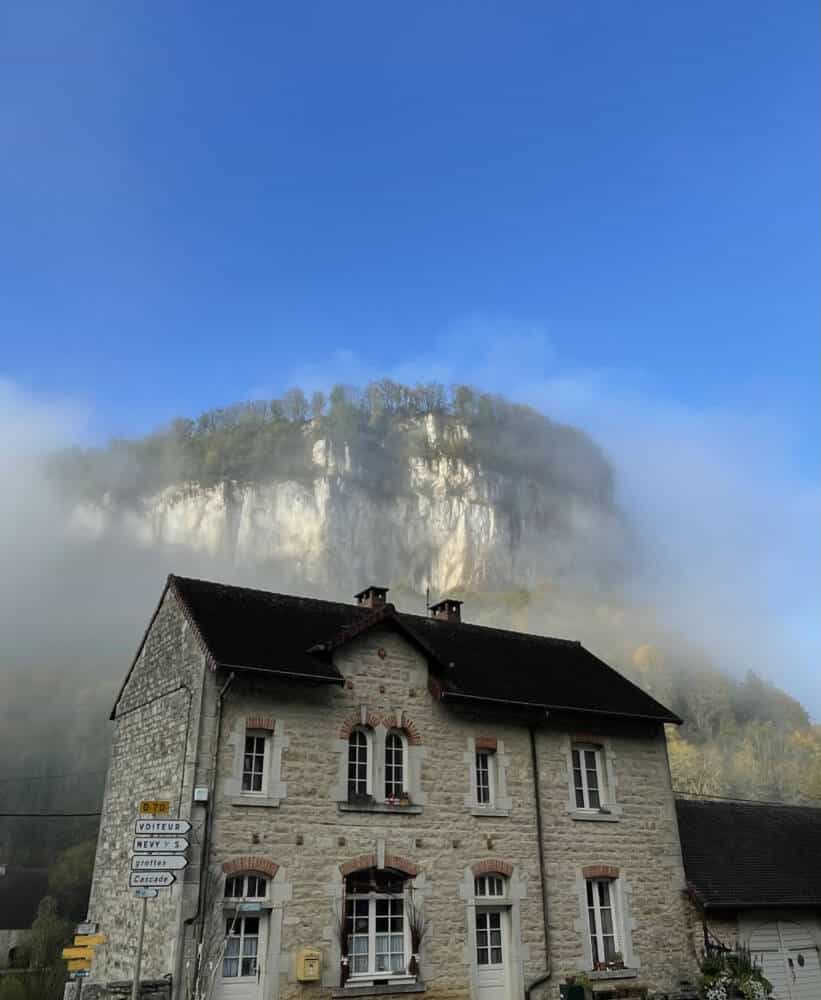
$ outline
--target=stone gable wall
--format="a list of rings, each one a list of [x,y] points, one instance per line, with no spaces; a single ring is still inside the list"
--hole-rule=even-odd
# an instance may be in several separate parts
[[[160,978],[174,969],[176,929],[196,896],[198,872],[197,844],[201,843],[203,811],[192,804],[194,782],[201,779],[196,767],[203,685],[207,675],[204,655],[173,594],[167,592],[118,704],[89,904],[89,918],[99,923],[109,942],[98,948],[84,995],[94,996],[93,986],[132,978],[141,901],[127,888],[131,848],[141,799],[170,800],[170,816],[189,820],[193,827],[189,837],[193,862],[171,889],[164,889],[148,903],[141,979]]]

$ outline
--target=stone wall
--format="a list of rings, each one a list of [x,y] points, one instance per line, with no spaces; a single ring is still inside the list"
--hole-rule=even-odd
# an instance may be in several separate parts
[[[192,795],[197,761],[203,682],[207,675],[204,653],[171,591],[166,593],[118,702],[89,906],[89,919],[98,922],[109,941],[97,949],[87,990],[89,997],[95,993],[93,986],[132,978],[141,903],[128,888],[129,858],[141,799],[169,800],[171,816],[190,820],[193,826],[190,835],[193,863],[176,884],[147,902],[142,979],[158,979],[174,970],[177,930],[191,903],[195,899],[198,874],[196,845],[201,842],[204,810],[192,807]],[[204,719],[202,727],[209,731],[213,727]]]

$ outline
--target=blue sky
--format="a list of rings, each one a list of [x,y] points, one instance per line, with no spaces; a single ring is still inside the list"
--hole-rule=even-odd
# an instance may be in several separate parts
[[[668,451],[696,449],[708,468],[733,476],[725,519],[733,524],[751,489],[762,494],[749,523],[797,507],[788,542],[771,526],[761,585],[800,649],[818,650],[812,605],[818,576],[800,527],[814,524],[819,483],[818,190],[818,10],[809,2],[566,2],[393,4],[9,3],[0,11],[0,176],[4,207],[0,244],[0,374],[15,392],[50,407],[65,404],[85,414],[73,432],[90,441],[143,432],[171,418],[242,398],[278,394],[296,381],[320,386],[378,376],[468,378],[588,427],[616,454],[637,458],[651,427]]]

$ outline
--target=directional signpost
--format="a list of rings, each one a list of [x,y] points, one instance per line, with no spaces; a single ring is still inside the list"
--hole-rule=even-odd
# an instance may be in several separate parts
[[[132,986],[132,1000],[137,1000],[139,988],[147,902],[158,895],[159,889],[169,887],[176,881],[175,871],[182,871],[189,862],[184,856],[190,842],[183,836],[191,830],[190,822],[169,817],[170,803],[162,800],[145,800],[140,803],[140,816],[136,822],[129,876],[129,886],[136,897],[142,900],[138,937],[135,971]]]
[[[63,948],[61,957],[67,961],[67,969],[72,979],[78,980],[74,998],[80,998],[83,977],[88,977],[95,947],[105,943],[107,939],[106,935],[96,933],[97,924],[83,923],[76,927],[73,945]]]

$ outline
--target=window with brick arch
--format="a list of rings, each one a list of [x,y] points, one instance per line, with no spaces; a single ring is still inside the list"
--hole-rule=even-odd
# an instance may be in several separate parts
[[[362,727],[356,727],[350,734],[348,740],[348,797],[353,800],[360,799],[372,794],[372,737],[370,731]]]
[[[589,929],[594,967],[598,963],[612,961],[621,946],[618,933],[618,921],[615,879],[587,879],[586,890]]]
[[[480,748],[475,755],[475,792],[477,805],[491,807],[495,804],[496,792],[496,755],[494,751]]]
[[[407,791],[406,776],[406,743],[404,735],[397,731],[392,731],[387,734],[385,741],[385,796],[388,800],[397,798]]]
[[[396,870],[369,868],[353,873],[347,877],[345,885],[345,926],[350,982],[378,976],[380,980],[387,977],[407,975],[408,963],[410,956],[410,933],[406,916],[406,890],[408,876]]]
[[[605,774],[601,748],[593,745],[577,745],[572,747],[572,758],[575,804],[578,809],[599,810],[606,805],[605,786]]]
[[[244,913],[239,905],[248,900],[260,901],[266,899],[268,882],[266,878],[253,874],[240,874],[226,878],[224,890],[224,910],[225,940],[221,972],[222,978],[227,980],[252,979],[257,976],[261,919],[259,914],[251,916]]]

